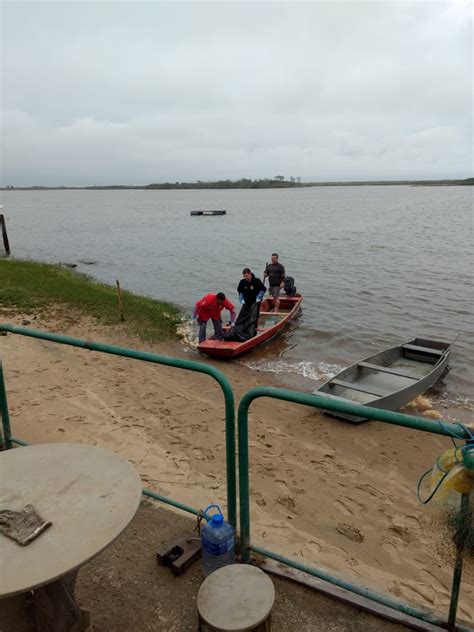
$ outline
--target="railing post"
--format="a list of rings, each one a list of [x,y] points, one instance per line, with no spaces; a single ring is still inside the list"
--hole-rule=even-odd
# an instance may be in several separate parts
[[[472,515],[470,505],[470,493],[461,495],[461,500],[459,518],[456,535],[456,558],[453,576],[450,605],[448,619],[448,631],[453,632],[456,630],[456,619],[462,574],[464,550],[470,527]]]
[[[238,440],[239,462],[239,496],[240,518],[240,533],[241,555],[242,562],[246,563],[250,563],[250,504],[249,497],[250,493],[249,484],[249,452],[248,429],[248,410],[252,399],[247,392],[243,397],[239,405],[238,412]]]
[[[11,430],[8,407],[6,390],[4,378],[3,371],[2,363],[0,361],[0,413],[2,420],[2,433],[5,449],[9,449],[12,447],[11,436]],[[1,441],[2,437],[0,437],[0,445]]]
[[[225,382],[219,382],[224,394],[226,415],[226,468],[227,490],[228,521],[235,529],[237,525],[237,490],[236,457],[235,434],[235,401],[233,392],[229,383],[226,379]]]

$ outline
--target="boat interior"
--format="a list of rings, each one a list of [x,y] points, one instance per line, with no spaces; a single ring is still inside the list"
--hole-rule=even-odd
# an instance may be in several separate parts
[[[356,364],[349,367],[314,392],[351,400],[361,404],[366,404],[409,387],[422,379],[432,371],[442,361],[451,344],[419,338],[417,338],[407,343],[384,351]]]
[[[278,312],[273,312],[274,299],[270,297],[266,297],[262,302],[260,312],[257,332],[260,333],[272,327],[287,316],[292,310],[300,298],[300,295],[296,295],[292,297],[284,296],[280,296],[280,303]]]

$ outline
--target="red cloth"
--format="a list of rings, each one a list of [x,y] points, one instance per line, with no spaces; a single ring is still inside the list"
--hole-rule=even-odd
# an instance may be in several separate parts
[[[209,319],[213,319],[217,320],[221,319],[221,313],[224,308],[228,310],[232,313],[234,313],[234,305],[226,298],[222,303],[218,304],[215,293],[208,294],[200,300],[195,303],[195,313],[200,321],[208,321]]]

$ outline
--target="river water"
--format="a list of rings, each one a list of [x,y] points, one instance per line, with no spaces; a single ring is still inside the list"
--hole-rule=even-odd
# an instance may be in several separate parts
[[[271,371],[286,385],[310,390],[343,367],[385,347],[408,340],[416,335],[450,340],[460,334],[451,358],[451,370],[431,395],[441,403],[469,411],[474,410],[474,353],[473,224],[472,187],[349,186],[289,189],[154,191],[133,190],[89,191],[2,191],[2,196],[13,256],[45,261],[78,263],[77,269],[112,285],[118,278],[125,289],[177,303],[189,314],[195,301],[209,291],[224,291],[233,301],[242,268],[248,265],[259,276],[273,251],[280,253],[280,259],[304,296],[303,310],[297,320],[278,338],[239,360],[254,370]],[[226,217],[190,217],[191,209],[227,209]]]

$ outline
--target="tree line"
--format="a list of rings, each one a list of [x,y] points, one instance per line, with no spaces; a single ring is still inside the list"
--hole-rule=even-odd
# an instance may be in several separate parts
[[[474,185],[474,178],[434,180],[398,180],[354,181],[336,181],[302,182],[300,177],[284,179],[284,176],[275,176],[275,178],[254,179],[242,178],[238,180],[226,180],[187,182],[173,182],[153,183],[145,185],[96,185],[77,187],[55,186],[17,186],[9,185],[0,188],[0,190],[94,190],[134,189],[139,190],[188,189],[255,189],[278,188],[333,186],[359,186],[392,185],[433,186],[445,186]]]

